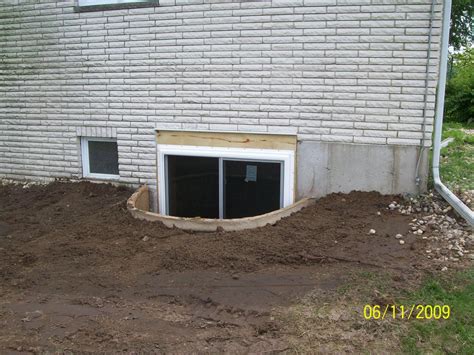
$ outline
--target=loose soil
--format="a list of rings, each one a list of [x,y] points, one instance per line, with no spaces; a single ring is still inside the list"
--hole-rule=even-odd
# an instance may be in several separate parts
[[[102,184],[57,182],[44,186],[33,186],[27,189],[13,185],[0,186],[0,352],[89,351],[129,351],[185,353],[194,352],[239,352],[289,351],[293,350],[292,329],[286,325],[285,311],[310,294],[320,295],[322,299],[334,299],[345,286],[364,281],[363,272],[385,273],[390,286],[408,285],[430,266],[424,256],[424,240],[408,234],[411,217],[387,209],[388,204],[399,197],[368,193],[333,194],[273,226],[238,232],[195,233],[167,228],[161,224],[136,220],[126,211],[126,199],[133,193],[129,189]],[[365,342],[344,340],[344,347],[330,347],[326,342],[324,350],[356,351],[366,348]],[[404,246],[394,237],[397,233],[406,236]],[[368,234],[370,229],[376,229],[375,235]]]

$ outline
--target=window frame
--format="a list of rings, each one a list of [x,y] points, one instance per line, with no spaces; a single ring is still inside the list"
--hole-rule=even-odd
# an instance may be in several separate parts
[[[74,12],[85,12],[98,11],[115,10],[122,9],[135,8],[152,7],[159,6],[159,0],[143,0],[132,2],[133,1],[120,2],[120,0],[111,0],[107,3],[87,4],[81,4],[81,0],[75,0]]]
[[[219,159],[219,175],[223,170],[223,164],[224,160],[231,160],[282,163],[281,175],[281,198],[280,208],[286,207],[294,203],[294,198],[295,190],[294,186],[295,176],[295,152],[291,150],[257,149],[247,148],[233,148],[198,146],[170,145],[164,144],[157,144],[158,186],[158,202],[160,214],[169,215],[168,202],[167,155],[174,155],[198,157],[211,157]],[[221,179],[219,181],[219,211],[220,219],[223,219],[223,187]]]
[[[117,143],[117,139],[113,138],[91,137],[81,137],[81,147],[82,169],[82,173],[84,178],[89,178],[105,180],[117,180],[120,178],[120,174],[114,175],[116,174],[112,174],[90,173],[89,147],[89,141],[96,142],[112,142]],[[118,151],[118,144],[117,149]]]

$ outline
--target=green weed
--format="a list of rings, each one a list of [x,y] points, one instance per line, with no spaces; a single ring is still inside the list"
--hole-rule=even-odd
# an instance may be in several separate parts
[[[443,140],[450,137],[455,139],[449,145],[441,150],[440,172],[443,182],[450,188],[456,191],[469,190],[474,189],[474,133],[469,131],[474,130],[474,124],[463,124],[450,122],[444,124],[443,135]]]
[[[449,305],[451,309],[451,317],[447,320],[409,320],[410,324],[401,339],[403,352],[409,354],[474,354],[474,268],[466,271],[440,279],[433,278],[426,281],[422,288],[412,294],[406,299],[400,302],[402,304]]]

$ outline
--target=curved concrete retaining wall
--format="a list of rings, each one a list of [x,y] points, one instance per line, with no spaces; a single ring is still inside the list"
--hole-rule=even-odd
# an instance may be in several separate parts
[[[149,211],[149,194],[148,187],[145,185],[139,188],[127,201],[127,208],[135,219],[136,218],[151,221],[159,221],[170,228],[176,227],[184,230],[188,230],[206,232],[212,232],[221,229],[225,231],[235,231],[256,228],[274,224],[281,219],[287,217],[296,212],[314,203],[314,198],[306,198],[284,208],[265,214],[251,217],[235,219],[221,219],[191,218],[186,218],[163,215]]]

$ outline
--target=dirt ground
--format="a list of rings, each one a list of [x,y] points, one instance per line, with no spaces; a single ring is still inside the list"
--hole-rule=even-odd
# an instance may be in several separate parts
[[[354,290],[360,290],[357,297],[368,303],[377,301],[380,286],[392,290],[414,284],[432,265],[424,256],[424,240],[408,233],[411,217],[387,209],[388,203],[401,198],[370,193],[334,194],[273,226],[240,232],[195,233],[166,228],[162,224],[134,220],[126,210],[126,200],[133,191],[104,184],[59,183],[25,188],[13,185],[0,186],[0,353],[15,353],[57,351],[99,351],[248,353],[305,351],[328,352],[397,349],[396,339],[386,335],[382,341],[375,336],[384,329],[364,321],[354,302]],[[309,298],[321,305],[318,316],[304,314],[312,311],[304,304]],[[318,336],[301,340],[306,331],[300,327],[310,327],[318,330]],[[395,234],[404,234],[405,245],[400,244]],[[373,283],[373,274],[383,283]],[[313,322],[301,322],[302,317]]]

